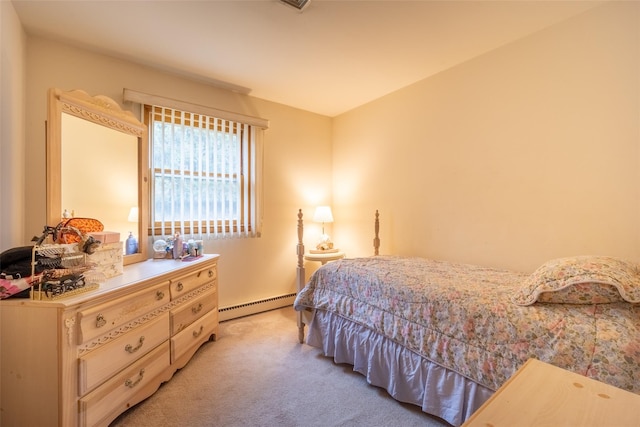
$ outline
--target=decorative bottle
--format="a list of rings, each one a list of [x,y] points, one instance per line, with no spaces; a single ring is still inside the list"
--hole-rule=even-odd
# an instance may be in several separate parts
[[[126,252],[125,250],[126,255],[129,255],[134,254],[138,252],[138,244],[136,238],[132,235],[131,231],[126,241]]]
[[[183,242],[180,233],[176,233],[174,238],[173,247],[173,258],[176,259],[181,259],[181,258],[183,254]]]

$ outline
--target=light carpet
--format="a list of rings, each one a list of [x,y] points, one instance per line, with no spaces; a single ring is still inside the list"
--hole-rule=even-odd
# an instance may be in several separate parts
[[[368,384],[364,376],[353,371],[351,365],[335,364],[331,358],[324,357],[318,349],[297,342],[297,330],[295,313],[292,306],[221,323],[217,341],[204,344],[185,368],[180,370],[152,396],[124,413],[112,423],[110,427],[249,426],[306,426],[398,426],[449,427],[446,422],[421,412],[419,407],[398,402],[392,399],[385,390]]]

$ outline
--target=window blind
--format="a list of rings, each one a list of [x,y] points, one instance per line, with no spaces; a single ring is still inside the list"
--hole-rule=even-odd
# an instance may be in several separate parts
[[[249,124],[171,108],[146,105],[145,110],[145,121],[149,124],[151,167],[151,235],[171,236],[178,232],[185,238],[199,239],[260,236],[259,210],[261,201],[259,188],[262,152],[259,132]]]

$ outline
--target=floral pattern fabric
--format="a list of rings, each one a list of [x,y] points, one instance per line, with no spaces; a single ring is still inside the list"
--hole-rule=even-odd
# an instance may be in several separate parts
[[[624,301],[635,303],[640,303],[640,267],[635,263],[612,257],[600,256],[578,256],[550,260],[539,267],[524,281],[523,285],[514,294],[512,298],[516,304],[527,305],[533,304],[537,301],[546,302],[582,304],[583,303],[602,303]]]
[[[510,271],[417,258],[379,256],[368,258],[345,259],[324,265],[313,274],[308,284],[297,296],[294,306],[298,311],[308,307],[330,311],[365,326],[434,362],[495,391],[529,358],[534,358],[636,393],[640,393],[640,381],[635,380],[640,374],[640,306],[626,302],[603,304],[554,304],[538,303],[528,306],[517,305],[510,298],[529,275]]]
[[[0,278],[0,299],[4,299],[20,293],[30,288],[33,282],[33,276],[28,276],[30,277],[14,279],[9,280],[9,279]]]

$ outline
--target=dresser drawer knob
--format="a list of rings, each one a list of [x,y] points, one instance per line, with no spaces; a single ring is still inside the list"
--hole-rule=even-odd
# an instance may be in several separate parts
[[[200,312],[203,308],[202,302],[201,304],[200,302],[196,308],[196,306],[192,307],[192,314],[194,314],[194,315]]]
[[[124,384],[128,387],[131,388],[135,387],[143,378],[145,371],[145,370],[143,367],[139,372],[138,378],[135,381],[130,379],[127,379]]]
[[[164,299],[165,293],[161,291],[157,291],[156,296],[157,300],[161,300]]]
[[[201,325],[199,330],[197,331],[193,331],[193,337],[195,338],[199,337],[202,333],[204,329],[204,327],[205,326]]]
[[[106,320],[102,314],[98,314],[96,317],[96,328],[100,328],[106,325]]]
[[[142,346],[145,339],[144,335],[139,338],[139,342],[136,347],[134,347],[130,344],[127,344],[125,347],[125,351],[129,353],[134,353],[139,350]]]
[[[214,271],[212,270],[208,270],[208,274],[209,278],[212,278],[214,275]]]
[[[178,282],[177,286],[176,287],[177,291],[181,291],[185,288],[184,287],[182,282]]]

